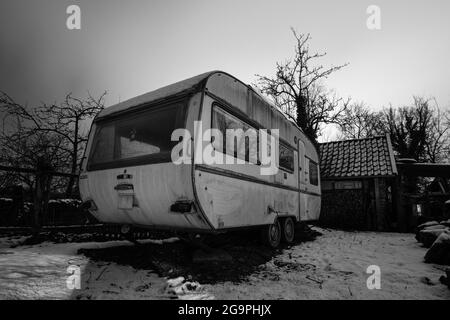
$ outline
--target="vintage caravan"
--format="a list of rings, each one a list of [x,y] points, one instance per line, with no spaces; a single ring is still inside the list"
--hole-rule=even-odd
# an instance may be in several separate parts
[[[315,147],[298,127],[254,89],[228,74],[220,71],[213,71],[173,84],[104,109],[93,121],[82,165],[79,183],[82,200],[96,218],[105,223],[197,233],[219,233],[240,228],[257,227],[261,229],[262,239],[270,246],[278,246],[281,240],[292,243],[296,223],[319,219],[321,197],[319,173],[319,156]],[[224,134],[223,138],[205,134],[209,129],[225,130],[232,129],[253,130],[257,132],[267,130],[267,143],[258,135],[256,139],[239,136],[230,139]],[[269,149],[268,156],[273,154],[269,143],[276,130],[278,137],[276,147],[276,170],[263,174],[263,164],[260,158],[262,149]],[[212,146],[214,154],[222,156],[223,162],[204,161],[196,155],[207,149],[207,145]],[[176,146],[188,146],[175,151]],[[177,137],[176,132],[186,132]],[[174,160],[174,152],[178,158]]]

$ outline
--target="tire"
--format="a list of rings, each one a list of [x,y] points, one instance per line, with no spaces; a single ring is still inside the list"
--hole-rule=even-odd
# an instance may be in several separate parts
[[[294,240],[295,236],[295,224],[294,220],[290,217],[286,217],[288,218],[283,219],[282,226],[282,241],[288,244],[292,244]]]
[[[261,234],[262,243],[272,248],[277,248],[279,245],[281,241],[281,234],[282,232],[280,223],[278,219],[276,219],[273,224],[262,227]]]

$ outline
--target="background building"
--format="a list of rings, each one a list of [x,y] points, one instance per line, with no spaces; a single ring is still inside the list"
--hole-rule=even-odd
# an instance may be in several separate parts
[[[322,200],[321,223],[326,226],[348,229],[367,230],[390,230],[398,228],[398,221],[392,199],[396,191],[397,168],[390,139],[387,135],[368,138],[324,143],[320,144],[320,162],[322,186]]]

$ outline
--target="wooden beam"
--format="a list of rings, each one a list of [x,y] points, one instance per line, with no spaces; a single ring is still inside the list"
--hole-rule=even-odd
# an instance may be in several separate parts
[[[436,163],[404,163],[398,162],[397,167],[399,171],[399,174],[407,176],[418,177],[418,176],[425,177],[439,177],[450,178],[450,164]]]
[[[405,213],[404,202],[404,192],[402,187],[401,176],[398,176],[395,180],[393,184],[393,201],[395,204],[395,209],[397,217],[398,230],[401,232],[406,232],[408,228],[407,218]]]
[[[385,213],[382,207],[381,202],[380,187],[380,183],[379,178],[375,178],[374,181],[374,185],[375,191],[374,189],[375,194],[376,220],[376,227],[378,231],[380,231],[384,230],[384,215]]]
[[[36,171],[37,170],[27,168],[23,168],[10,166],[6,166],[0,165],[0,170],[3,171],[14,172],[31,173],[35,173]]]
[[[35,174],[38,173],[36,169],[27,168],[23,168],[11,166],[6,166],[0,165],[0,171],[16,172],[25,173],[31,173]],[[78,174],[73,174],[60,172],[52,171],[45,172],[52,176],[72,177],[76,177],[75,178],[79,176]]]

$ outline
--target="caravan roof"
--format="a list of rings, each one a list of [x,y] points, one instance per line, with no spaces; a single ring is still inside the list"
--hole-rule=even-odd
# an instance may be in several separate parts
[[[139,106],[148,103],[158,101],[177,94],[187,93],[192,90],[196,89],[200,85],[212,74],[219,71],[211,71],[197,76],[186,79],[164,87],[155,90],[138,96],[130,99],[109,107],[101,111],[97,117],[98,119],[120,112],[122,112],[130,108]]]
[[[139,107],[146,104],[163,100],[170,97],[187,94],[199,90],[202,85],[214,74],[224,74],[238,81],[255,95],[259,97],[269,109],[272,109],[275,114],[280,114],[290,123],[301,131],[303,131],[295,122],[266,97],[257,89],[240,81],[239,80],[223,71],[215,70],[198,75],[175,83],[138,96],[122,102],[104,109],[96,117],[96,121],[109,116],[126,111],[132,108]]]

